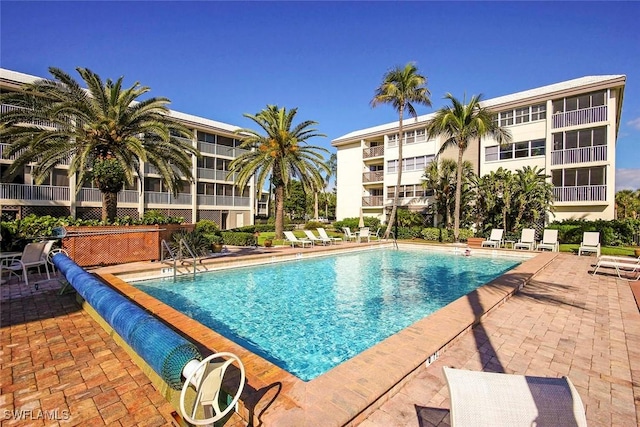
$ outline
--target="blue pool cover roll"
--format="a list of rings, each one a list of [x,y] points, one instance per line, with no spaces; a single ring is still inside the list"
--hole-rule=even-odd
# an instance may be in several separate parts
[[[67,280],[76,290],[142,359],[165,381],[168,385],[177,390],[181,389],[183,383],[181,375],[184,367],[191,360],[201,360],[201,355],[195,346],[156,318],[128,299],[100,281],[80,267],[64,254],[59,253],[53,256],[53,261],[55,265],[64,275]]]

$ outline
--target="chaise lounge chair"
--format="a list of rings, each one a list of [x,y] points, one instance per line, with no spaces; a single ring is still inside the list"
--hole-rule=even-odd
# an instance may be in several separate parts
[[[334,237],[329,236],[324,228],[317,228],[318,233],[321,238],[324,239],[330,239],[332,243],[342,242],[342,238]]]
[[[305,235],[306,235],[308,240],[312,241],[314,244],[318,243],[322,243],[324,245],[331,244],[331,239],[328,238],[316,237],[311,230],[304,230]]]
[[[358,240],[358,236],[356,233],[352,233],[349,227],[343,227],[343,231],[345,236],[345,240],[350,241],[356,241]]]
[[[600,245],[599,232],[583,232],[583,238],[578,251],[578,256],[582,255],[582,253],[587,252],[591,252],[596,253],[596,257],[600,257]]]
[[[304,249],[305,245],[313,246],[313,242],[309,240],[299,239],[290,231],[286,231],[284,232],[286,240],[290,242],[291,247],[295,247],[295,245],[299,245],[303,247]]]
[[[371,241],[371,237],[370,230],[368,227],[364,227],[360,229],[358,236],[358,242],[362,242],[364,238],[365,239],[369,242]]]
[[[640,279],[640,257],[636,258],[629,257],[611,256],[604,255],[599,257],[592,274],[595,275],[600,267],[614,268],[617,274],[620,279],[631,280],[636,281]],[[635,279],[621,276],[621,271],[624,271],[628,273],[634,273],[639,272]]]
[[[502,244],[504,230],[502,229],[492,229],[489,239],[482,242],[481,247],[489,246],[492,247],[496,248],[500,248]]]
[[[535,229],[526,228],[522,230],[521,235],[520,241],[514,244],[514,249],[520,249],[520,248],[529,250],[533,250],[535,247]]]
[[[587,427],[584,405],[578,393],[568,377],[557,378],[539,377],[462,370],[443,367],[450,394],[451,405],[450,420],[452,427],[471,426],[513,427],[548,426],[570,426]]]
[[[559,249],[558,234],[558,230],[554,229],[545,229],[543,233],[543,240],[536,246],[536,250],[547,249],[553,252],[557,252]]]

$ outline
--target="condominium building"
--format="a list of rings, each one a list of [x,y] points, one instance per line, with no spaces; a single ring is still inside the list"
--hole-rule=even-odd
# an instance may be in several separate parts
[[[542,167],[553,185],[555,215],[550,220],[560,220],[572,218],[592,219],[614,219],[615,151],[621,113],[626,75],[603,75],[578,78],[483,101],[482,105],[490,108],[496,115],[495,120],[512,133],[512,143],[501,146],[490,138],[472,141],[463,158],[474,165],[476,174],[482,176],[501,167],[513,171],[521,169],[524,165]],[[444,138],[427,139],[426,126],[433,113],[404,121],[402,165],[398,165],[398,121],[352,132],[331,141],[337,152],[337,219],[363,215],[376,217],[385,223],[394,197],[398,168],[402,167],[402,180],[399,192],[400,206],[423,212],[431,201],[422,186],[424,169],[430,161],[434,161]],[[448,148],[441,157],[457,160],[457,148]]]
[[[186,181],[176,198],[167,190],[154,167],[144,163],[142,173],[133,188],[126,188],[118,194],[118,217],[127,216],[139,219],[146,212],[152,210],[159,211],[171,216],[182,216],[188,223],[203,219],[214,220],[223,230],[253,223],[256,206],[253,181],[243,190],[234,184],[234,176],[228,176],[228,167],[231,161],[243,152],[235,132],[239,127],[171,110],[170,116],[193,131],[193,138],[188,142],[198,148],[202,155],[201,160],[193,156],[192,173],[195,183]],[[66,216],[83,219],[101,219],[102,193],[89,182],[78,183],[75,176],[68,175],[68,164],[59,164],[45,183],[36,186],[31,171],[33,165],[28,166],[11,182],[0,182],[0,207],[3,217],[23,217],[32,213],[39,215]],[[21,86],[39,79],[38,77],[0,68],[0,88],[1,92],[18,90]],[[7,145],[4,141],[0,141],[0,173],[16,158],[4,159],[3,152]],[[2,104],[0,114],[17,107]]]

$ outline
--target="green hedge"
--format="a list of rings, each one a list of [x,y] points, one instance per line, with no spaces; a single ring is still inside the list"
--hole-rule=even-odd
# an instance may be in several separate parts
[[[447,229],[441,228],[429,227],[421,230],[421,235],[425,240],[432,241],[436,241],[446,243],[450,243],[454,241],[454,233],[453,229]],[[462,242],[466,242],[469,237],[473,237],[474,234],[472,230],[466,229],[459,229],[459,240]]]
[[[242,232],[226,231],[222,231],[222,236],[224,244],[228,245],[237,246],[251,246],[255,245],[256,238],[253,233]]]
[[[610,221],[600,220],[593,221],[581,220],[567,220],[560,222],[553,222],[547,228],[558,230],[558,238],[561,243],[572,244],[581,244],[583,233],[591,231],[599,232],[601,244],[605,246],[611,246],[632,245],[634,235],[640,233],[640,220],[636,219],[611,220]]]
[[[348,227],[352,229],[359,229],[360,217],[354,217],[352,218],[346,218],[340,221],[337,221],[332,224],[335,229],[341,231],[343,227]],[[363,218],[364,226],[376,230],[380,225],[380,220],[375,217],[364,216]]]

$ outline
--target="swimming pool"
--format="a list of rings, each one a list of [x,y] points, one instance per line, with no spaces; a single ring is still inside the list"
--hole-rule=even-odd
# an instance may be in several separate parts
[[[179,278],[175,283],[170,279],[136,282],[135,286],[302,379],[308,381],[338,365],[519,264],[520,259],[473,256],[469,257],[415,249],[402,250],[379,249],[201,274],[194,281],[192,276]]]

